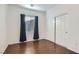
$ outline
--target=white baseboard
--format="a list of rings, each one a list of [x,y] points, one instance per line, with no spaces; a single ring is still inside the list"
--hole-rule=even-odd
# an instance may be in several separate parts
[[[9,46],[7,45],[0,50],[0,54],[3,54],[7,48]]]

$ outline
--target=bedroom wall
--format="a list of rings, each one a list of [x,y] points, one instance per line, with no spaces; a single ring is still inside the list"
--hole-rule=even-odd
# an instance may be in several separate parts
[[[72,50],[78,53],[79,53],[79,25],[78,27],[79,23],[79,5],[56,5],[55,7],[48,10],[47,13],[47,33],[48,35],[47,36],[48,40],[53,41],[54,41],[54,17],[61,14],[66,13],[68,14],[68,18],[67,23],[68,27],[67,32],[68,30],[68,35],[65,37],[69,38],[65,40],[67,41],[64,41],[62,46],[67,47],[67,48]],[[60,44],[61,46],[61,43],[57,43]]]
[[[2,4],[1,6],[0,4],[0,53],[3,53],[7,47],[8,46],[7,41],[7,27],[6,24],[7,26],[6,20],[7,22],[6,17],[7,6]]]
[[[46,18],[46,13],[44,12],[33,10],[29,9],[16,5],[8,5],[8,14],[7,12],[8,16],[7,15],[8,19],[8,43],[11,44],[18,43],[19,42],[20,34],[20,14],[31,15],[40,17],[39,18],[39,35],[40,39],[45,39],[46,37],[46,20],[45,22]]]

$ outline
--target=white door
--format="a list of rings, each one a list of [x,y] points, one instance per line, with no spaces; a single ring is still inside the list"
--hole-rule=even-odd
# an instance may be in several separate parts
[[[66,45],[67,41],[67,32],[68,34],[67,27],[67,22],[68,18],[67,20],[67,15],[59,15],[61,16],[57,16],[56,19],[56,43],[60,44],[61,45]]]

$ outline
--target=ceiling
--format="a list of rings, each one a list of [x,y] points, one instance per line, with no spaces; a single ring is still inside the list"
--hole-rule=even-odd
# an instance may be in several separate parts
[[[23,7],[35,10],[44,11],[46,11],[50,9],[56,5],[54,4],[20,4],[20,6],[24,6]],[[32,5],[32,6],[31,7],[31,5]]]

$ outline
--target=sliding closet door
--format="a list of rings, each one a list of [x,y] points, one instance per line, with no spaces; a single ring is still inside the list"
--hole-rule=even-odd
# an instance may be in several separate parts
[[[56,18],[56,43],[57,43],[61,45],[66,45],[67,42],[68,44],[67,39],[67,32],[68,34],[67,29],[67,22],[68,18],[67,20],[67,15],[61,15],[57,17]]]

